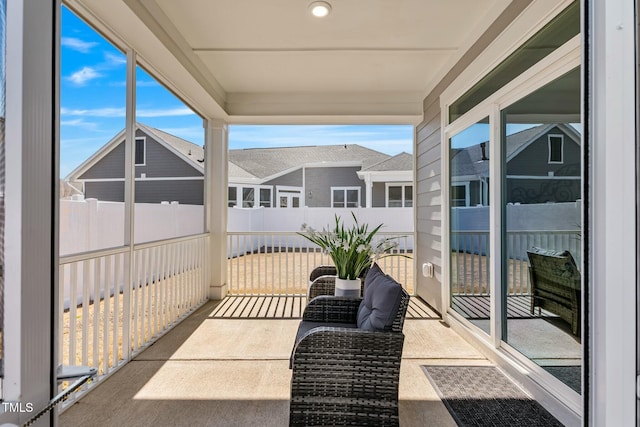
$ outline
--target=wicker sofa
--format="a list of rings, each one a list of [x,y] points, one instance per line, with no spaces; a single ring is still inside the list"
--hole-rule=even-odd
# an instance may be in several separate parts
[[[577,266],[570,252],[549,250],[533,247],[527,251],[529,262],[529,274],[531,286],[531,314],[535,314],[535,308],[544,309],[559,316],[570,324],[572,332],[575,336],[580,336],[581,316],[581,276]]]
[[[306,307],[298,332],[290,360],[292,371],[290,411],[290,426],[335,426],[339,425],[378,426],[399,426],[398,388],[401,358],[404,341],[403,326],[410,297],[405,290],[387,275],[378,275],[378,281],[368,283],[364,298],[337,297],[325,295],[312,299]],[[395,303],[383,325],[379,321],[385,318],[379,316],[377,326],[369,319],[363,320],[363,314],[367,313],[371,301],[390,301],[395,299]],[[385,281],[385,287],[378,286],[380,281]]]

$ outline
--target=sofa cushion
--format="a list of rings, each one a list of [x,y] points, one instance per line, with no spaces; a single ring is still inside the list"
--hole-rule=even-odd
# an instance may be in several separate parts
[[[377,263],[373,263],[371,267],[370,266],[366,274],[363,279],[363,282],[362,295],[364,295],[367,287],[373,280],[377,275],[384,275],[384,273],[381,269]]]
[[[401,300],[402,292],[401,285],[389,276],[382,273],[374,273],[366,287],[363,300],[360,305],[357,316],[357,327],[364,330],[379,331],[390,330],[398,311]],[[369,277],[370,272],[365,279],[365,282]]]

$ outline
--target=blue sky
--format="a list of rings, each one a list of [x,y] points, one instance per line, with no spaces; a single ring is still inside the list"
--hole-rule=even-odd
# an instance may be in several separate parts
[[[125,127],[125,104],[126,56],[63,6],[62,17],[61,64],[61,156],[60,175],[65,176]],[[340,144],[356,143],[392,155],[402,152],[412,152],[413,136],[413,126],[381,125],[317,125],[312,126],[294,125],[283,126],[269,125],[259,126],[238,125],[230,127],[229,140],[230,149],[242,148]],[[138,121],[202,145],[204,137],[202,119],[139,67],[136,73],[136,113]]]

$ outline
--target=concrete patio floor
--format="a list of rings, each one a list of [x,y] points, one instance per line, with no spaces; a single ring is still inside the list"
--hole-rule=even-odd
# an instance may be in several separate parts
[[[62,414],[58,425],[65,426],[282,426],[287,426],[291,372],[288,368],[288,360],[299,319],[221,319],[213,316],[219,301],[206,304]],[[407,427],[456,425],[420,367],[426,364],[457,365],[490,365],[489,361],[438,319],[406,319],[404,330],[406,335],[400,381],[400,424]]]

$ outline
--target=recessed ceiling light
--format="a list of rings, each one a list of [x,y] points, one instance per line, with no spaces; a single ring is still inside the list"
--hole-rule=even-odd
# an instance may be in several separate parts
[[[324,1],[316,1],[309,4],[309,9],[313,16],[321,18],[322,17],[326,17],[331,11],[331,5]]]

